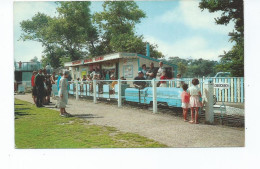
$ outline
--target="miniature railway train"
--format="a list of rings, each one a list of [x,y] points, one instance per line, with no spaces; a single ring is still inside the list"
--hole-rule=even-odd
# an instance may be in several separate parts
[[[139,89],[131,87],[127,84],[121,84],[121,93],[122,99],[123,99],[128,102],[133,102],[143,104],[151,104],[153,101],[153,91],[152,87],[147,87],[143,89]],[[158,87],[157,90],[157,103],[161,103],[166,104],[170,107],[181,107],[181,94],[183,90],[182,88],[178,88],[172,87],[171,88],[165,87]],[[109,84],[104,84],[100,85],[96,85],[96,97],[99,98],[103,98],[112,100],[114,99],[118,99],[118,86],[116,83],[114,93],[112,93],[111,89]],[[92,97],[94,92],[90,89],[92,88],[90,84],[78,84],[78,93],[79,97]],[[76,83],[75,85],[74,83],[69,85],[69,95],[75,96],[76,94]],[[53,84],[52,89],[53,93],[56,97],[58,95],[57,86]]]

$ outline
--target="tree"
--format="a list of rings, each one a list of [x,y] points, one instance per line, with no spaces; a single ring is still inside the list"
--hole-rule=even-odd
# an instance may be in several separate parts
[[[142,41],[142,37],[135,36],[134,29],[136,24],[141,22],[141,19],[145,17],[145,13],[139,9],[136,3],[132,1],[121,1],[117,2],[111,1],[105,1],[103,4],[103,11],[99,13],[95,13],[93,18],[95,22],[98,26],[102,41],[101,41],[100,45],[103,49],[102,53],[106,54],[108,53],[125,51],[126,52],[133,52],[141,46],[143,46]]]
[[[215,18],[216,24],[227,25],[230,21],[234,21],[235,25],[235,31],[229,33],[231,43],[232,41],[236,42],[235,46],[233,47],[231,51],[227,52],[222,58],[220,62],[223,65],[218,65],[215,70],[225,69],[226,71],[230,71],[232,76],[244,76],[244,19],[243,4],[243,0],[201,0],[199,6],[202,10],[207,9],[211,12],[222,11],[221,17]]]
[[[21,22],[20,24],[23,32],[20,39],[24,40],[31,40],[41,42],[44,49],[44,56],[42,60],[44,62],[50,62],[52,67],[56,68],[60,66],[60,57],[67,56],[72,60],[77,60],[77,59],[85,57],[86,55],[95,56],[97,55],[96,48],[98,41],[98,36],[96,28],[93,25],[91,20],[92,18],[89,7],[91,2],[87,1],[88,2],[57,2],[58,7],[56,9],[59,15],[55,17],[50,17],[46,15],[41,13],[37,13],[31,20],[26,20]]]
[[[181,62],[178,62],[178,73],[179,73],[183,76],[186,72],[187,71],[187,67]]]
[[[36,56],[29,61],[31,62],[38,62],[38,58]]]
[[[57,9],[59,16],[54,18],[50,25],[50,31],[54,34],[50,38],[63,48],[63,50],[69,53],[71,60],[76,60],[84,57],[87,55],[96,56],[96,52],[95,45],[98,40],[98,36],[96,28],[93,25],[91,20],[92,16],[91,16],[89,7],[91,3],[90,1],[82,1],[78,2],[57,2],[58,6]]]

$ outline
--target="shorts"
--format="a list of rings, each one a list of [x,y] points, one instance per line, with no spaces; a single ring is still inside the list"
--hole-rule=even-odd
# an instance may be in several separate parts
[[[180,107],[185,108],[190,108],[190,104],[188,103],[182,103],[182,106]]]

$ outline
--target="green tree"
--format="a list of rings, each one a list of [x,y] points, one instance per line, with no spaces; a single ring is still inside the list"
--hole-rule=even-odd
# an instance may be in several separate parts
[[[49,30],[53,33],[51,39],[55,42],[60,46],[67,52],[69,53],[71,60],[76,60],[83,57],[87,55],[96,56],[96,52],[95,45],[98,41],[98,36],[96,28],[92,25],[90,10],[89,6],[91,5],[91,1],[81,1],[79,2],[57,2],[58,6],[57,9],[59,16],[54,18],[50,25]]]
[[[201,0],[199,6],[202,10],[207,9],[211,12],[222,11],[221,17],[215,18],[216,23],[218,24],[227,25],[230,21],[234,21],[235,25],[235,29],[234,31],[229,33],[231,43],[232,42],[236,42],[235,46],[233,47],[231,51],[227,52],[222,58],[220,62],[221,64],[216,67],[216,70],[223,70],[231,72],[232,77],[233,76],[244,76],[244,19],[243,4],[243,0]]]
[[[20,38],[22,40],[31,40],[41,42],[44,49],[44,56],[42,60],[44,63],[47,62],[51,63],[51,66],[55,68],[61,66],[60,62],[60,58],[65,56],[70,58],[70,60],[76,60],[84,57],[87,55],[92,56],[96,56],[98,53],[96,47],[98,40],[98,34],[96,29],[93,25],[91,20],[92,18],[89,7],[91,2],[87,1],[85,2],[57,2],[58,7],[56,9],[59,15],[55,17],[50,17],[42,13],[38,13],[30,20],[21,21],[20,25],[23,32]]]
[[[107,1],[103,3],[103,11],[99,13],[94,13],[94,22],[98,25],[101,36],[102,42],[101,40],[100,47],[101,45],[103,50],[101,53],[105,53],[120,52],[124,51],[127,52],[134,52],[142,46],[143,46],[142,41],[142,37],[135,36],[134,29],[136,24],[141,22],[141,19],[145,17],[145,13],[139,9],[136,3],[132,1],[121,1],[117,2],[111,1]]]
[[[182,76],[186,73],[187,69],[187,66],[181,62],[178,62],[178,74],[179,72]]]

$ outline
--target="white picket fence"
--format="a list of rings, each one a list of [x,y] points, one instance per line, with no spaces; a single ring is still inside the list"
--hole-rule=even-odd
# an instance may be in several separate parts
[[[245,98],[244,95],[244,77],[216,77],[218,78],[212,77],[209,77],[205,78],[198,78],[200,82],[200,84],[199,86],[201,90],[202,93],[203,91],[203,85],[205,81],[211,79],[215,85],[215,83],[227,83],[231,86],[230,87],[229,89],[224,89],[222,90],[218,88],[214,88],[214,94],[216,97],[218,102],[225,102],[240,103],[244,103]],[[182,78],[182,80],[190,86],[192,85],[191,80],[192,82],[192,78]]]

